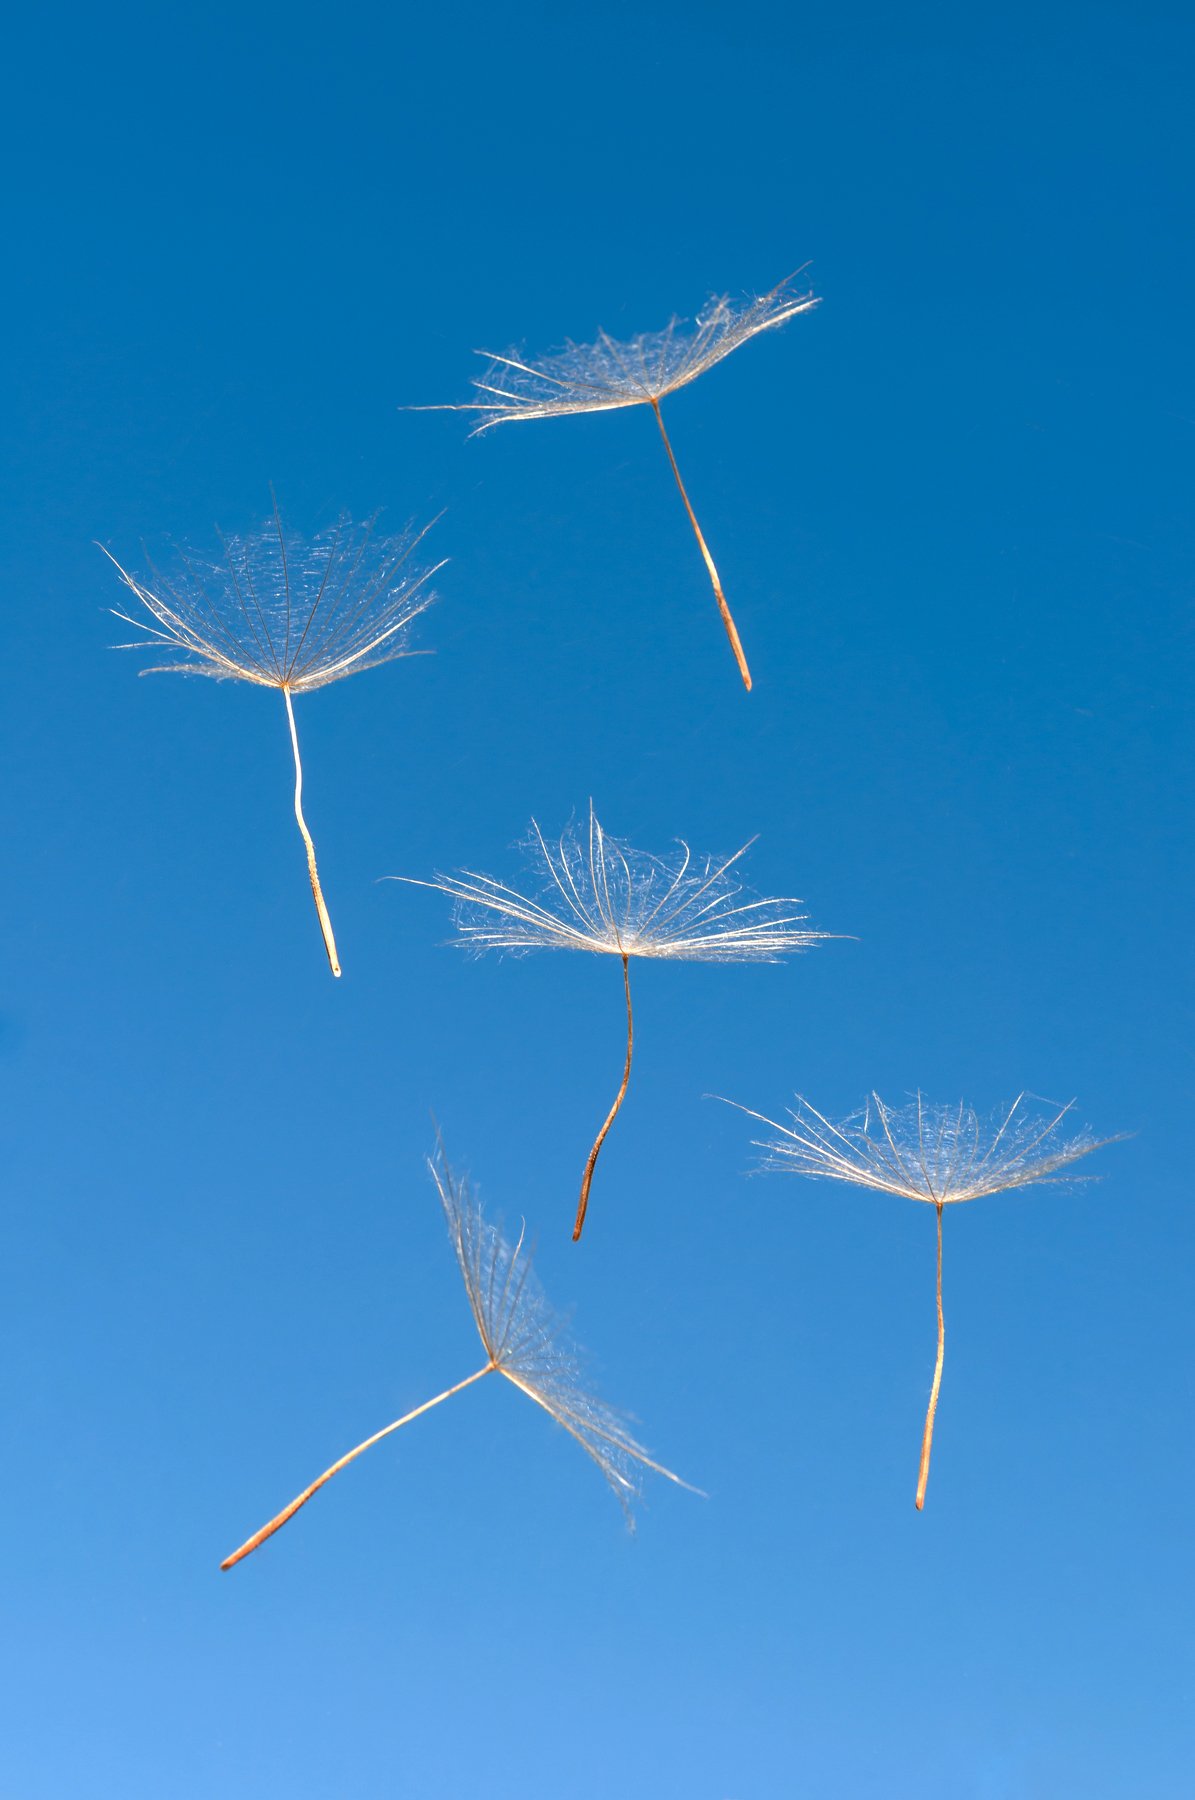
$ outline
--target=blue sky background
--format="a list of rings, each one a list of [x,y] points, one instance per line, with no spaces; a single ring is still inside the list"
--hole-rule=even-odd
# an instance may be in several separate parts
[[[1191,1753],[1191,877],[1191,22],[1181,7],[725,7],[39,9],[15,27],[6,103],[5,526],[3,1209],[0,1303],[6,1557],[1,1792],[15,1800],[374,1796],[672,1800],[1004,1800],[1187,1795]],[[328,977],[290,807],[290,755],[281,701],[251,688],[136,676],[97,539],[121,556],[262,521],[272,480],[296,530],[381,506],[394,526],[434,515],[442,601],[420,627],[434,652],[300,700],[309,810],[346,974]],[[778,968],[643,967],[633,1090],[599,1166],[585,1242],[568,1242],[580,1165],[621,1069],[618,967],[595,957],[466,961],[437,896],[377,880],[467,864],[506,874],[530,815],[558,827],[592,795],[608,828],[644,847],[728,851],[758,832],[747,874],[846,938]],[[933,1213],[902,1201],[747,1175],[750,1125],[709,1093],[778,1113],[795,1087],[831,1113],[916,1090],[991,1108],[1026,1086],[1133,1140],[1100,1155],[1101,1182],[990,1200],[946,1219],[947,1362],[927,1510],[911,1506],[933,1333]],[[368,1455],[247,1565],[221,1576],[218,1560],[345,1447],[476,1366],[478,1348],[423,1162],[432,1112],[492,1208],[537,1233],[541,1276],[591,1352],[602,1390],[707,1500],[654,1483],[631,1538],[594,1468],[512,1389],[484,1383]],[[654,329],[716,292],[763,289],[806,259],[823,306],[737,354],[668,406],[672,437],[758,677],[743,696],[650,417],[638,410],[466,437],[463,419],[398,407],[466,397],[472,351]]]

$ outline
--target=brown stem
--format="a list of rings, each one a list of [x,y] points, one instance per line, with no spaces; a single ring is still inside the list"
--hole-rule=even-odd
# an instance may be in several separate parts
[[[664,425],[658,400],[652,398],[651,404],[688,517],[707,568],[721,617],[746,690],[751,691],[752,680],[739,635],[725,597],[717,570],[699,525],[682,480],[676,460]]]
[[[310,881],[324,943],[332,974],[337,977],[342,974],[331,922],[318,876],[314,844],[303,814],[301,802],[303,776],[297,734],[289,687],[284,685],[282,689],[286,705],[296,772],[294,804],[295,814],[306,848]]]
[[[629,956],[623,953],[622,960],[627,1017],[627,1049],[622,1081],[616,1097],[591,1149],[585,1168],[580,1193],[579,1205],[572,1236],[575,1243],[581,1236],[587,1211],[590,1187],[597,1159],[605,1138],[622,1104],[627,1091],[631,1069],[633,1045],[633,1021],[629,980]]]
[[[942,1299],[942,1239],[943,1205],[940,1201],[937,1205],[937,1323],[938,1329],[936,1362],[922,1441],[915,1505],[918,1511],[923,1509],[928,1478],[934,1426],[944,1361],[944,1319]]]
[[[374,1434],[344,1455],[220,1564],[222,1570],[230,1569],[254,1551],[286,1523],[323,1485],[366,1450],[400,1428],[492,1371],[497,1365],[492,1361],[471,1375]]]

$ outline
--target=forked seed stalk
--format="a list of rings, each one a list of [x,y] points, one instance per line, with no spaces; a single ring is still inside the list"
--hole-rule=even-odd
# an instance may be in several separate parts
[[[333,976],[340,977],[341,971],[332,925],[321,887],[317,868],[314,844],[302,811],[302,767],[295,721],[289,686],[284,684],[282,688],[286,705],[296,773],[294,804],[296,820],[305,843],[311,887],[326,951]]]
[[[579,1204],[573,1232],[573,1242],[580,1241],[588,1206],[590,1188],[596,1163],[605,1138],[623,1102],[627,1091],[631,1069],[633,1046],[633,1020],[629,980],[629,955],[625,952],[621,958],[623,971],[627,1018],[627,1045],[624,1069],[621,1084],[613,1104],[598,1134],[587,1160],[581,1186]]]
[[[230,1569],[254,1551],[292,1518],[329,1480],[370,1447],[494,1370],[498,1365],[492,1360],[468,1377],[413,1410],[366,1439],[339,1459],[220,1564],[221,1570]]]
[[[943,1202],[937,1202],[937,1354],[922,1442],[915,1505],[918,1511],[923,1509],[928,1479],[934,1427],[944,1360],[944,1319],[942,1297],[942,1252]]]
[[[678,488],[710,578],[718,607],[745,689],[749,692],[752,687],[752,680],[739,635],[724,594],[718,573],[683,483],[663,420],[659,402],[653,398],[651,404]]]

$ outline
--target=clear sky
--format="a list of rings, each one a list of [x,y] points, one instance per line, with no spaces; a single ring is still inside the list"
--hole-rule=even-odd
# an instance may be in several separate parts
[[[7,40],[3,330],[5,686],[0,1318],[5,1566],[0,1792],[14,1800],[526,1800],[1175,1800],[1190,1793],[1191,1297],[1190,683],[1192,655],[1191,21],[1180,6],[641,6],[273,7],[28,9]],[[418,628],[425,655],[299,699],[308,808],[346,972],[328,976],[294,823],[285,712],[275,693],[138,673],[97,539],[123,560],[262,522],[272,481],[297,531],[349,512],[436,524],[440,601]],[[841,938],[777,968],[652,965],[639,971],[636,1075],[599,1167],[585,1241],[568,1241],[581,1164],[622,1069],[618,964],[588,957],[467,960],[439,896],[378,879],[468,865],[505,876],[532,814],[553,830],[593,797],[607,828],[645,848],[726,852],[758,833],[745,872]],[[905,1201],[749,1173],[751,1124],[710,1094],[778,1114],[796,1088],[837,1116],[873,1090],[995,1107],[1022,1089],[1065,1100],[1099,1133],[1136,1133],[1091,1162],[1099,1182],[983,1201],[946,1219],[947,1359],[928,1505],[911,1505],[933,1350],[933,1212]],[[222,1575],[219,1560],[344,1448],[476,1366],[478,1347],[426,1171],[432,1113],[492,1210],[536,1235],[541,1277],[651,1450],[709,1498],[650,1483],[633,1537],[594,1467],[514,1390],[484,1382],[361,1459],[253,1559]],[[762,290],[805,261],[822,306],[745,348],[670,403],[669,426],[757,675],[743,695],[650,416],[642,410],[508,427],[469,443],[464,418],[399,407],[466,398],[474,351],[653,330],[717,293]]]

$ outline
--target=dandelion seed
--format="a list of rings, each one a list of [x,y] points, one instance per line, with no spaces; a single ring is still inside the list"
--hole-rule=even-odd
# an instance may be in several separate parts
[[[756,1145],[765,1151],[765,1168],[841,1182],[932,1204],[937,1214],[937,1353],[920,1454],[915,1506],[923,1509],[944,1359],[944,1318],[942,1300],[942,1220],[945,1206],[1057,1179],[1075,1162],[1116,1139],[1097,1140],[1086,1130],[1066,1139],[1056,1135],[1075,1102],[1056,1108],[1021,1094],[1008,1110],[987,1123],[967,1106],[931,1106],[920,1097],[900,1108],[890,1108],[874,1093],[864,1109],[835,1126],[799,1094],[786,1127],[748,1108],[739,1108],[780,1134]]]
[[[638,1492],[635,1476],[639,1468],[647,1469],[692,1492],[700,1492],[650,1457],[628,1430],[626,1421],[589,1389],[577,1350],[564,1333],[563,1322],[550,1306],[534,1272],[522,1231],[513,1246],[486,1220],[465,1179],[458,1177],[441,1161],[429,1163],[486,1360],[480,1368],[363,1441],[341,1457],[220,1565],[229,1570],[273,1535],[333,1477],[369,1448],[490,1373],[499,1373],[546,1412],[581,1446],[604,1474],[631,1524],[630,1504]]]
[[[150,632],[150,637],[118,648],[150,649],[171,659],[141,673],[177,672],[244,681],[282,691],[295,767],[294,812],[305,847],[313,898],[332,974],[341,975],[336,944],[318,873],[314,845],[302,808],[303,775],[292,698],[411,653],[406,636],[410,623],[434,601],[424,586],[443,564],[418,572],[407,563],[425,533],[379,536],[372,521],[359,525],[343,516],[337,525],[306,542],[284,528],[275,501],[272,520],[253,534],[223,538],[219,561],[180,554],[178,569],[169,577],[152,567],[147,582],[133,577],[105,550],[123,581],[156,623],[112,610],[123,622]]]
[[[715,962],[774,962],[823,940],[828,935],[805,928],[805,914],[785,910],[801,903],[792,899],[748,899],[730,871],[754,841],[723,860],[708,857],[696,864],[683,840],[670,859],[655,857],[605,835],[590,803],[587,829],[574,823],[550,846],[534,821],[525,847],[541,884],[541,897],[531,897],[495,879],[468,871],[410,884],[434,888],[454,899],[454,921],[464,941],[475,950],[571,949],[613,955],[621,960],[627,1023],[627,1044],[621,1084],[589,1154],[583,1176],[572,1239],[581,1237],[597,1157],[628,1092],[633,1050],[633,1023],[629,971],[632,957]]]
[[[472,435],[505,423],[646,405],[652,410],[689,521],[711,582],[718,609],[746,690],[753,685],[746,658],[714,561],[685,488],[662,416],[661,400],[693,381],[753,337],[813,308],[819,301],[810,291],[795,291],[793,275],[764,296],[733,302],[727,297],[713,298],[691,327],[674,317],[663,331],[639,335],[621,344],[600,331],[595,344],[579,346],[569,341],[564,350],[529,363],[513,355],[480,351],[492,364],[485,377],[472,383],[485,398],[452,406],[422,407],[411,410],[463,410],[486,414]]]

